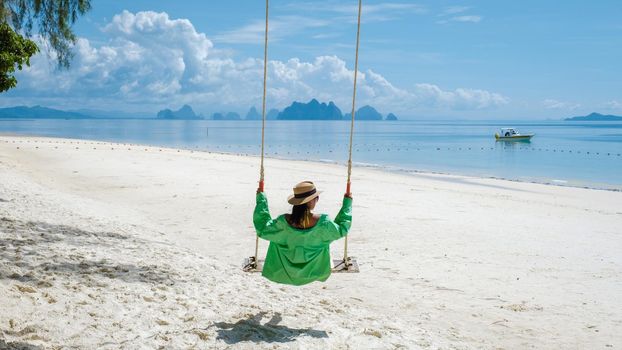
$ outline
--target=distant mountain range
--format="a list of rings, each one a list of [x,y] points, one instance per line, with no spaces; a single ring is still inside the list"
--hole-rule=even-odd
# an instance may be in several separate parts
[[[176,111],[172,111],[171,109],[166,109],[162,110],[157,113],[157,119],[173,119],[184,120],[201,119],[205,119],[201,116],[197,115],[189,105],[183,105],[180,109]]]
[[[374,108],[368,105],[367,105],[358,109],[355,114],[355,119],[358,120],[383,120],[383,116]],[[351,113],[347,113],[343,118],[347,120],[349,120],[352,118]]]
[[[49,108],[38,106],[31,107],[23,106],[16,106],[18,107],[0,108],[0,118],[17,118],[40,119],[90,119],[93,117],[77,112],[65,111]]]
[[[217,113],[212,114],[211,119],[216,120],[241,120],[241,116],[237,113],[235,112],[221,113],[217,112]]]
[[[397,121],[398,119],[396,115],[392,113],[389,113],[386,118],[386,120],[391,121]]]
[[[108,119],[152,119],[151,113],[139,112],[111,111],[100,110],[94,109],[77,109],[75,110],[68,110],[68,112],[74,112],[82,114],[91,117],[95,118]]]
[[[259,113],[255,107],[251,107],[249,111],[247,113],[245,117],[245,120],[261,120],[263,116]],[[266,120],[273,120],[277,119],[279,113],[280,113],[278,109],[271,109],[267,112],[266,116]]]
[[[24,106],[16,106],[18,107],[0,108],[0,118],[54,119],[153,119],[153,117],[143,113],[136,113],[82,109],[66,111],[39,106],[30,107]],[[271,109],[266,113],[266,120],[351,120],[350,113],[343,115],[340,109],[331,101],[327,104],[313,99],[307,103],[294,102],[282,111]],[[201,120],[205,119],[220,120],[261,120],[261,114],[255,107],[251,107],[243,119],[237,112],[221,112],[213,113],[209,118],[197,113],[187,104],[177,110],[167,109],[160,110],[154,118],[170,120]],[[399,120],[393,113],[389,113],[385,119],[375,108],[367,105],[357,109],[356,120]]]
[[[271,120],[351,120],[350,113],[343,115],[340,109],[331,101],[327,104],[314,99],[307,103],[295,102],[280,112],[276,109],[269,110],[266,115],[266,119]],[[235,112],[218,112],[214,113],[208,118],[195,114],[190,105],[184,105],[180,110],[174,111],[167,109],[161,110],[157,115],[157,119],[199,119],[228,120],[232,121],[239,120],[261,120],[262,116],[259,112],[256,107],[251,107],[244,117]],[[367,105],[358,109],[355,116],[357,120],[385,120],[385,118],[374,108]],[[398,120],[397,116],[392,113],[386,116],[386,120]]]
[[[351,120],[351,114],[349,113],[343,115],[340,109],[331,101],[328,104],[322,103],[313,98],[309,103],[294,102],[280,113],[278,115],[277,119],[282,120]],[[355,114],[355,120],[384,120],[383,116],[374,108],[368,105],[366,105],[358,109]],[[396,116],[392,113],[387,116],[387,120],[398,120]]]
[[[247,113],[245,119],[248,120],[260,120],[262,119],[262,115],[260,114],[259,113],[255,107],[251,107],[249,111]]]
[[[605,115],[597,113],[592,113],[586,116],[580,116],[568,118],[563,119],[569,121],[622,121],[622,116],[609,115]]]
[[[332,101],[327,104],[318,102],[315,98],[308,103],[293,102],[290,106],[285,108],[278,116],[277,119],[282,120],[341,120],[343,116],[341,111]]]

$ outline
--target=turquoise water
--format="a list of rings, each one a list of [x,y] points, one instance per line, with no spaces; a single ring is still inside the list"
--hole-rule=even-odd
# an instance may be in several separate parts
[[[393,170],[416,171],[448,173],[611,189],[622,189],[622,122],[494,121],[406,121],[384,122],[358,122],[355,127],[353,162],[362,165],[378,166]],[[112,120],[14,120],[0,119],[0,132],[44,136],[99,140],[246,154],[260,154],[261,121],[230,121]],[[341,162],[346,163],[350,122],[328,121],[267,121],[266,138],[266,154],[270,157]],[[512,143],[495,141],[493,135],[501,127],[514,127],[523,133],[536,133],[531,142]]]

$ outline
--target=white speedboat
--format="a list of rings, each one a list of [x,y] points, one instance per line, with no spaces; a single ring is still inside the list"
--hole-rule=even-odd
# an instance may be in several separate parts
[[[514,128],[501,128],[500,133],[496,133],[495,135],[495,139],[499,141],[530,141],[530,139],[536,134],[521,134],[517,132]]]

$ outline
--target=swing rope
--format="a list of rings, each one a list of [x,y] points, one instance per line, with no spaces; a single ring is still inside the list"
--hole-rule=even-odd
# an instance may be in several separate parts
[[[360,30],[361,18],[362,0],[358,0],[358,14],[355,58],[354,81],[352,100],[351,121],[349,143],[349,154],[347,166],[347,179],[346,194],[350,196],[351,184],[352,156],[355,109],[358,68],[359,45],[360,39]],[[269,0],[266,0],[265,34],[264,41],[264,66],[262,108],[261,152],[259,191],[263,193],[264,187],[264,155],[265,133],[266,107],[267,71],[267,58],[268,38],[269,16]],[[347,268],[351,266],[347,252],[348,244],[348,238],[346,235],[344,249],[344,258],[343,262]],[[258,255],[259,237],[256,236],[255,252],[252,263],[257,267],[258,261]]]
[[[262,193],[264,189],[264,155],[265,133],[266,107],[266,98],[267,76],[267,50],[268,46],[269,4],[269,0],[266,0],[266,13],[265,28],[264,51],[263,83],[262,111],[262,120],[261,143],[261,155],[260,172],[259,189]],[[256,241],[254,259],[256,265],[258,261],[258,254],[259,238],[260,237],[256,236]]]
[[[352,99],[351,122],[350,128],[349,149],[349,156],[347,166],[347,179],[346,194],[349,195],[351,194],[351,181],[352,159],[353,138],[355,115],[355,107],[356,97],[358,65],[360,35],[361,13],[362,4],[362,0],[359,0],[358,12],[357,29],[356,44],[355,57],[354,80],[353,92]],[[348,268],[348,236],[346,235],[344,242],[344,260],[343,260]]]
[[[269,0],[266,0],[266,13],[265,28],[264,51],[263,81],[262,111],[262,120],[261,143],[261,152],[260,175],[259,187],[261,191],[263,191],[264,179],[264,155],[265,133],[266,107],[266,98],[267,76],[267,59],[268,37],[268,32],[269,4]]]

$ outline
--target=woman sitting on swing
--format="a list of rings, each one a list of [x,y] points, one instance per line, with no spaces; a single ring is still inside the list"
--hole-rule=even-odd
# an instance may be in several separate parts
[[[303,285],[315,281],[325,281],[331,275],[331,262],[329,250],[330,243],[347,235],[351,225],[352,215],[352,197],[348,192],[344,196],[342,207],[334,221],[325,214],[319,215],[311,213],[320,198],[313,182],[305,181],[296,185],[293,190],[294,194],[289,196],[288,202],[293,205],[292,213],[280,215],[276,219],[272,219],[269,210],[266,196],[261,190],[257,190],[256,203],[253,218],[254,226],[259,237],[270,241],[269,247],[261,275],[274,282],[293,285]]]

